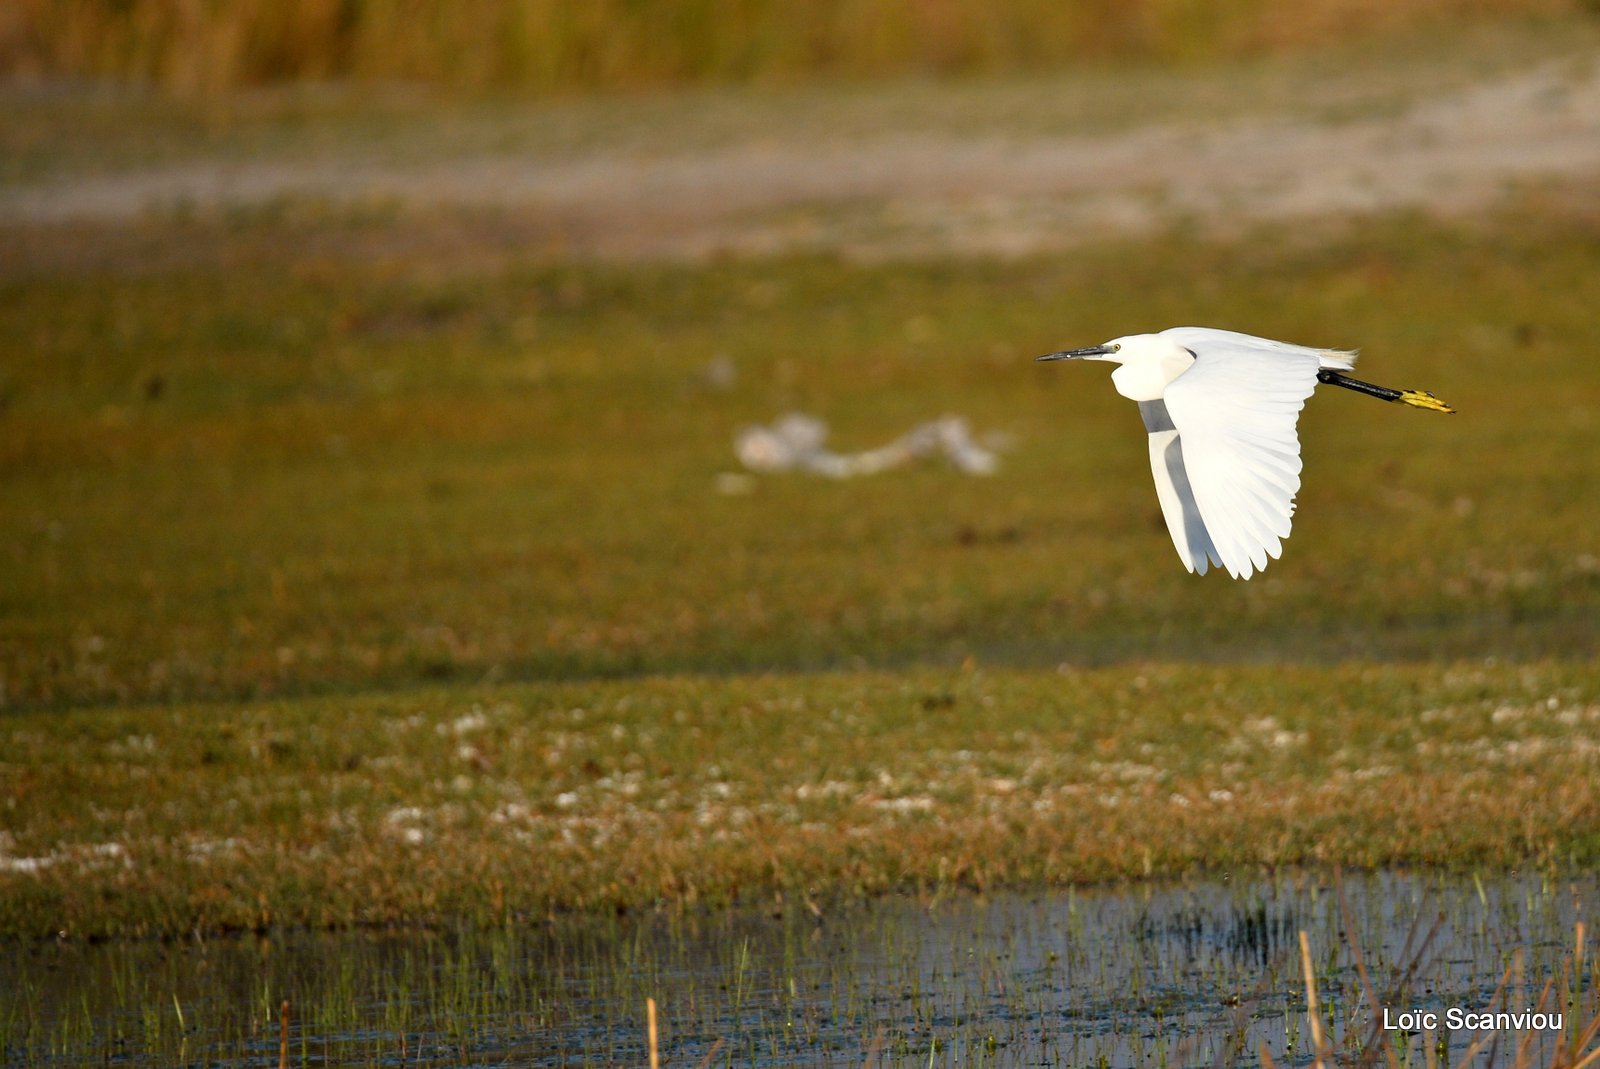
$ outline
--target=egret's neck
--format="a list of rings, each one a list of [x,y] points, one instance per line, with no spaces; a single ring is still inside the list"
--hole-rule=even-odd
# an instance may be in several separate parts
[[[1134,401],[1151,401],[1161,399],[1167,386],[1193,363],[1195,358],[1187,349],[1174,345],[1160,350],[1130,354],[1112,374],[1113,385],[1119,394]]]

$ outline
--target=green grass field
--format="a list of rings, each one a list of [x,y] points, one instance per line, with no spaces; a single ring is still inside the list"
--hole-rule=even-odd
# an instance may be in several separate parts
[[[1116,246],[1030,263],[852,266],[822,259],[703,268],[514,266],[459,274],[438,265],[280,262],[7,279],[0,324],[13,349],[4,374],[3,683],[9,709],[155,700],[237,699],[414,684],[933,663],[1080,664],[1126,660],[1266,662],[1587,655],[1594,648],[1600,600],[1600,468],[1592,451],[1600,393],[1589,347],[1597,284],[1593,224],[1525,213],[1461,229],[1390,220],[1310,248],[1269,233],[1239,243]],[[1137,417],[1096,367],[1034,366],[1034,353],[1181,321],[1226,324],[1313,343],[1364,346],[1368,378],[1438,392],[1461,410],[1447,419],[1324,391],[1304,413],[1305,487],[1284,559],[1250,584],[1186,575],[1162,530]],[[969,479],[937,465],[852,483],[765,477],[747,497],[718,494],[736,428],[797,408],[828,419],[840,448],[872,446],[945,411],[1014,440],[997,477]],[[705,371],[718,358],[736,369],[731,387],[715,388]]]
[[[1233,244],[1124,244],[1027,263],[855,266],[821,258],[695,267],[379,264],[250,257],[233,266],[15,273],[4,282],[3,563],[0,931],[165,932],[278,923],[332,924],[870,891],[1089,880],[1224,867],[1309,863],[1502,865],[1596,861],[1600,485],[1590,330],[1600,287],[1594,223],[1527,207],[1458,227],[1391,218],[1312,244],[1270,231]],[[1160,523],[1137,418],[1096,367],[1034,366],[1037,351],[1191,320],[1364,349],[1369,378],[1435,390],[1461,410],[1447,419],[1344,395],[1318,395],[1304,414],[1305,484],[1286,555],[1249,584],[1185,574]],[[719,494],[735,428],[797,407],[827,417],[842,447],[874,445],[923,418],[952,411],[1013,439],[997,476],[970,478],[936,464],[852,482],[762,476],[748,495]],[[205,233],[219,251],[261,236],[235,226]],[[715,358],[737,369],[731,386],[705,373]]]
[[[1600,862],[1597,671],[1592,665],[1347,665],[1335,667],[1146,665],[1065,672],[1007,669],[863,671],[413,688],[402,693],[28,714],[6,720],[7,854],[44,859],[34,870],[0,875],[0,932],[26,936],[171,934],[264,926],[510,922],[557,911],[692,905],[821,908],[864,894],[911,889],[925,894],[1212,872],[1251,873],[1301,865],[1431,865],[1484,873],[1529,863],[1559,871]]]
[[[1592,349],[1600,288],[1600,217],[1571,190],[1529,187],[1481,217],[1452,223],[1404,215],[1206,239],[1183,232],[1014,261],[948,260],[871,264],[819,255],[674,264],[563,262],[505,240],[453,254],[407,236],[435,225],[494,233],[496,215],[442,219],[295,203],[219,215],[174,213],[122,225],[6,226],[0,248],[0,935],[169,933],[283,923],[411,922],[693,902],[814,902],[887,889],[1033,885],[1290,864],[1590,865],[1599,860],[1600,386]],[[1034,354],[1184,322],[1363,350],[1362,377],[1436,392],[1460,410],[1448,419],[1324,390],[1303,415],[1304,483],[1285,556],[1248,584],[1184,573],[1159,517],[1140,421],[1097,366],[1036,366]],[[972,478],[935,463],[855,481],[765,475],[728,494],[735,431],[797,409],[827,419],[840,449],[870,448],[945,412],[1007,442],[997,475]],[[3,134],[25,150],[10,181],[87,168],[72,116],[155,114],[156,158],[186,141],[187,112],[147,100],[126,111],[48,100]],[[238,135],[250,150],[311,136],[276,111]],[[107,152],[137,162],[141,143],[122,129]],[[1104,98],[1138,110],[1131,82]],[[1151,91],[1181,116],[1171,79]]]

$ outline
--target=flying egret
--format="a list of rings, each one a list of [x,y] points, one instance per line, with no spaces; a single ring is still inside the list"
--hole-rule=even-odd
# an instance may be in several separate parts
[[[1189,571],[1203,575],[1211,564],[1221,565],[1235,578],[1247,579],[1281,554],[1281,540],[1289,536],[1302,465],[1296,425],[1299,412],[1319,381],[1421,409],[1449,413],[1455,410],[1426,391],[1392,389],[1350,378],[1357,351],[1306,347],[1214,328],[1175,327],[1157,333],[1125,336],[1097,345],[1045,354],[1038,361],[1085,359],[1119,364],[1110,377],[1118,393],[1137,402],[1148,434],[1152,467],[1161,509],[1179,556]]]

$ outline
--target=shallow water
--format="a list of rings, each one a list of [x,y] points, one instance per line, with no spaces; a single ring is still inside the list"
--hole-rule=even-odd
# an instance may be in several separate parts
[[[290,934],[206,942],[12,946],[0,964],[0,1047],[6,1065],[221,1065],[478,1064],[554,1066],[647,1064],[646,999],[658,1002],[660,1052],[664,1065],[1251,1065],[1264,1045],[1278,1064],[1310,1064],[1312,1054],[1298,932],[1310,940],[1324,1032],[1345,1053],[1369,1043],[1374,1016],[1354,958],[1359,949],[1383,1013],[1477,1011],[1535,1008],[1547,980],[1555,983],[1543,1008],[1572,1024],[1595,1015],[1594,946],[1585,947],[1583,984],[1573,982],[1574,926],[1600,906],[1600,880],[1522,875],[1484,881],[1384,873],[1344,880],[1353,949],[1334,884],[1305,876],[935,899],[890,898],[824,911],[791,902],[767,912],[554,919],[490,930],[392,934]],[[1472,1064],[1511,1065],[1520,1032],[1457,1031],[1445,1038],[1448,1063],[1457,1064],[1475,1040],[1501,1041]],[[1533,1031],[1532,1064],[1548,1063],[1560,1039],[1554,1031]],[[1389,1033],[1420,1057],[1422,1038]]]

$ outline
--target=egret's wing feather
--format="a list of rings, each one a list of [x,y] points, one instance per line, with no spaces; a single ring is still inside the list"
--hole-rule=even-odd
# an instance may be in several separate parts
[[[1214,547],[1216,559],[1236,578],[1247,578],[1281,553],[1281,540],[1289,535],[1302,464],[1296,426],[1299,412],[1314,389],[1321,359],[1317,351],[1230,344],[1213,339],[1197,351],[1197,361],[1167,386],[1162,400],[1182,446],[1182,458],[1195,508]]]
[[[1158,498],[1170,534],[1181,560],[1191,572],[1203,575],[1212,563],[1221,564],[1222,560],[1201,518],[1191,487],[1184,461],[1182,443],[1164,403],[1158,400],[1138,403],[1148,433],[1151,462]]]
[[[1202,327],[1174,327],[1161,331],[1160,335],[1170,339],[1198,355],[1211,351],[1253,351],[1265,354],[1284,354],[1316,357],[1320,367],[1345,371],[1352,370],[1358,355],[1358,351],[1301,346],[1233,331]]]

